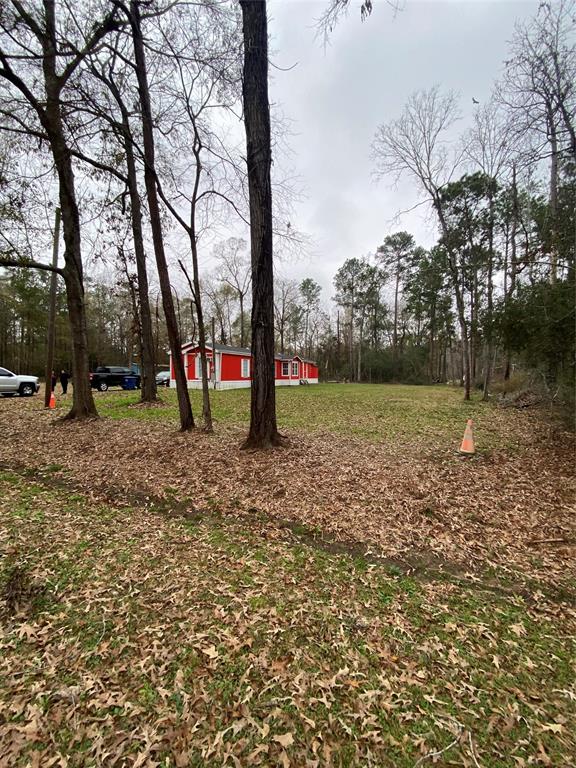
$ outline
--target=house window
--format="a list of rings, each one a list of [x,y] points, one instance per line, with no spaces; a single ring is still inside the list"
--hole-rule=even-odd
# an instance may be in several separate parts
[[[292,376],[294,377],[298,377],[298,362],[292,362]]]
[[[244,378],[249,378],[250,376],[250,360],[245,358],[242,358],[241,365],[241,377]]]
[[[287,362],[282,362],[282,376],[287,377],[289,376],[289,363]]]
[[[201,359],[199,354],[198,353],[195,357],[195,378],[197,379],[201,379]]]

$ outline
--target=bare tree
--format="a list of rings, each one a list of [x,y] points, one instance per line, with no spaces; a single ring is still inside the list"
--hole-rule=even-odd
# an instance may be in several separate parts
[[[129,215],[131,225],[137,276],[139,341],[142,374],[141,393],[141,402],[153,402],[158,398],[155,377],[155,358],[149,292],[149,286],[144,239],[142,205],[138,187],[138,159],[141,159],[138,138],[134,136],[129,102],[138,96],[130,83],[134,68],[126,49],[128,41],[123,33],[118,35],[90,58],[85,79],[77,85],[79,113],[84,113],[102,138],[99,144],[97,156],[91,155],[75,140],[72,149],[74,155],[99,171],[103,171],[120,182],[124,189],[115,198],[121,201],[122,213],[127,212],[126,196],[129,200]],[[86,142],[86,128],[81,132],[82,144]]]
[[[117,9],[104,12],[105,5],[91,7],[91,14],[74,13],[65,5],[61,10],[62,17],[58,17],[55,0],[44,0],[33,5],[11,0],[10,5],[5,4],[0,15],[0,76],[5,86],[0,108],[4,121],[4,129],[24,132],[31,136],[47,137],[59,183],[59,195],[64,237],[64,267],[58,270],[65,280],[73,349],[73,375],[74,387],[72,408],[66,418],[83,419],[97,416],[90,385],[84,293],[84,270],[82,261],[80,217],[76,194],[74,172],[66,125],[65,93],[78,68],[89,53],[96,49],[109,32],[118,26]],[[1,263],[6,266],[33,266],[45,269],[50,267],[31,263],[24,264],[18,259],[3,258]]]
[[[215,320],[218,326],[219,332],[220,343],[225,345],[232,342],[232,315],[236,310],[236,297],[234,291],[227,285],[220,283],[219,278],[214,273],[206,277],[201,286],[202,290],[208,301],[208,312]]]
[[[245,302],[251,288],[251,265],[246,253],[246,242],[239,238],[228,238],[227,240],[217,245],[214,250],[214,255],[220,264],[219,273],[220,279],[232,289],[237,294],[239,305],[240,331],[240,347],[246,346],[245,324]]]
[[[486,190],[488,201],[488,217],[487,221],[488,241],[486,245],[486,307],[484,327],[485,340],[484,349],[484,361],[483,400],[488,401],[491,381],[494,355],[494,276],[496,268],[495,232],[496,226],[495,197],[497,189],[494,181],[507,176],[511,170],[515,185],[516,138],[508,120],[496,100],[491,100],[475,110],[472,128],[464,140],[463,150],[474,170],[480,170],[487,183]],[[512,230],[513,241],[512,254],[516,249],[516,234],[514,224]]]
[[[499,178],[506,176],[511,172],[512,164],[517,159],[518,151],[518,140],[510,120],[510,116],[503,111],[501,106],[496,99],[492,99],[475,109],[471,128],[464,137],[462,143],[462,150],[464,158],[474,171],[479,170],[488,177]]]
[[[565,158],[576,159],[576,44],[573,32],[576,7],[575,0],[561,0],[556,3],[541,2],[535,18],[528,23],[518,23],[512,43],[511,57],[506,63],[506,74],[499,90],[499,98],[511,115],[511,122],[517,135],[531,139],[527,146],[524,161],[530,163],[549,157],[549,203],[548,210],[550,239],[550,282],[556,282],[558,269],[558,192],[560,165]]]
[[[156,185],[155,150],[152,113],[149,92],[144,41],[142,32],[139,0],[131,0],[129,9],[124,8],[131,26],[142,122],[143,149],[145,166],[144,175],[153,240],[163,304],[167,327],[173,366],[176,380],[181,431],[195,427],[181,351],[181,343],[164,246],[161,217]]]
[[[376,177],[381,178],[392,175],[397,181],[403,176],[411,177],[416,182],[435,212],[443,238],[448,244],[451,239],[443,205],[442,190],[445,185],[449,184],[462,160],[462,151],[454,155],[450,148],[454,138],[450,133],[460,116],[456,96],[452,93],[442,94],[437,86],[427,91],[416,92],[409,99],[400,117],[378,128],[373,144],[372,152],[376,165]],[[464,293],[456,253],[447,248],[447,260],[455,294],[463,350],[465,399],[470,399],[471,377],[470,334],[465,305]]]
[[[287,333],[294,320],[295,315],[301,316],[301,311],[298,304],[299,292],[299,285],[294,281],[276,277],[275,282],[275,325],[278,336],[279,345],[281,354],[285,353]]]
[[[160,196],[173,217],[186,233],[189,242],[192,265],[192,277],[181,259],[180,265],[189,282],[197,318],[202,377],[204,431],[212,431],[208,368],[206,349],[207,338],[200,283],[199,246],[202,235],[215,221],[218,213],[216,201],[239,212],[230,194],[229,172],[234,177],[237,173],[231,152],[217,136],[212,127],[212,114],[226,112],[239,99],[240,65],[236,16],[208,5],[200,8],[183,6],[174,10],[167,29],[157,29],[174,76],[162,88],[163,94],[168,95],[173,106],[171,120],[164,130],[170,132],[172,150],[179,148],[178,154],[186,159],[183,163],[171,163],[171,168],[165,172],[169,182],[165,186],[158,173],[156,179]],[[182,202],[187,205],[187,213],[182,213]],[[212,364],[216,364],[215,353]]]

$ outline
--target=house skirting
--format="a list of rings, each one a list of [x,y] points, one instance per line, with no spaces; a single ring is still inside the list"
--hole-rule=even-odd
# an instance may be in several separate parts
[[[309,384],[317,384],[319,379],[308,378],[304,379],[294,378],[292,379],[275,379],[275,386],[299,386],[301,382],[305,382]]]

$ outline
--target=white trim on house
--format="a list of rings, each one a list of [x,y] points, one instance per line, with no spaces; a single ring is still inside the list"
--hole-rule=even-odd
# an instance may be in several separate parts
[[[240,379],[242,380],[226,381],[222,382],[217,380],[215,389],[219,390],[241,388],[249,388],[251,385],[251,379]],[[195,380],[187,380],[187,389],[202,389],[202,381],[194,379]],[[170,385],[171,388],[175,388],[176,384],[175,380],[171,380]],[[212,381],[210,384],[210,388],[214,389],[214,385]]]

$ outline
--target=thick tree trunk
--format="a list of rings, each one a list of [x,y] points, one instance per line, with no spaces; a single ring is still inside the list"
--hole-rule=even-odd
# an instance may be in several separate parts
[[[282,443],[278,432],[276,418],[274,364],[274,311],[272,211],[270,121],[268,94],[268,66],[266,1],[262,0],[240,0],[243,18],[244,58],[243,81],[243,97],[247,143],[247,159],[249,190],[252,275],[252,315],[251,319],[253,367],[251,395],[251,417],[249,434],[242,448],[262,449]]]
[[[94,418],[98,416],[92,395],[89,377],[89,365],[81,247],[80,217],[75,194],[75,183],[70,150],[66,142],[61,110],[61,82],[56,74],[57,44],[55,6],[54,1],[45,3],[46,36],[43,41],[44,54],[43,67],[46,96],[45,110],[39,116],[48,135],[59,183],[59,195],[65,248],[64,253],[65,265],[63,271],[66,287],[67,303],[72,339],[73,358],[72,362],[73,398],[72,408],[65,418],[70,419]]]
[[[58,100],[49,96],[46,113],[52,152],[59,179],[59,192],[65,248],[64,253],[65,266],[63,271],[66,288],[67,304],[72,340],[73,359],[72,364],[73,399],[72,408],[65,418],[70,419],[96,418],[98,414],[94,403],[89,377],[89,363],[81,249],[80,220],[75,193],[75,185],[70,152],[66,144],[61,121]]]
[[[139,5],[138,0],[130,0],[130,20],[132,31],[142,122],[145,169],[144,174],[154,247],[169,341],[176,381],[181,430],[185,431],[194,427],[194,423],[181,350],[181,340],[174,305],[163,241],[161,219],[156,186],[154,141],[151,110],[145,56],[141,27]]]
[[[64,276],[67,294],[67,305],[71,330],[73,355],[72,360],[73,402],[72,409],[64,418],[68,420],[74,419],[97,418],[98,414],[93,399],[89,376],[89,366],[84,293],[82,277],[74,267],[70,268],[64,267]]]

